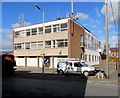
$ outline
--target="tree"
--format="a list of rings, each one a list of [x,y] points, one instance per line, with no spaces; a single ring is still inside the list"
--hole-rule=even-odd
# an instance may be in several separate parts
[[[113,61],[114,61],[114,57],[110,56],[108,59],[110,62]]]

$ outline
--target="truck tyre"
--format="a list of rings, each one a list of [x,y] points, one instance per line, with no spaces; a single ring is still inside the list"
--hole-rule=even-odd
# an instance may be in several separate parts
[[[88,71],[84,71],[83,74],[85,76],[89,76],[89,72]]]
[[[62,69],[61,71],[60,69],[59,74],[62,75],[63,73]]]

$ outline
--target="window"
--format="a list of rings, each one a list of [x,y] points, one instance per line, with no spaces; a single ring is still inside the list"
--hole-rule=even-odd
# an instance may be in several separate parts
[[[67,30],[67,23],[63,23],[65,24],[61,24],[61,31],[63,31]]]
[[[30,29],[27,29],[26,32],[26,36],[30,36]]]
[[[33,28],[32,31],[31,35],[37,35],[37,28]]]
[[[51,33],[51,26],[46,26],[45,29],[45,33]]]
[[[74,67],[80,67],[80,64],[78,63],[74,63]]]
[[[31,49],[37,49],[37,42],[31,42]]]
[[[45,48],[51,48],[51,41],[45,41]]]
[[[15,50],[20,50],[21,48],[21,43],[17,44],[15,44]]]
[[[81,60],[83,60],[83,54],[81,54]]]
[[[59,32],[60,30],[59,24],[55,24],[57,25],[53,25],[53,32]]]
[[[55,42],[56,44],[55,40],[52,40],[52,48],[56,48],[56,45]]]
[[[57,40],[57,47],[67,47],[68,45],[68,40],[66,39],[60,39],[62,40]]]
[[[92,55],[92,61],[94,61],[94,55]]]
[[[43,34],[43,27],[39,27],[38,30],[38,34]]]
[[[39,41],[38,44],[38,49],[42,49],[43,47],[43,41]]]
[[[25,35],[25,34],[24,30],[20,30],[22,31],[19,31],[19,35],[20,37],[24,37]]]
[[[66,38],[64,42],[65,42],[65,47],[69,46],[68,45],[68,40]]]
[[[83,46],[83,36],[81,34],[80,39],[80,46]]]
[[[87,61],[87,55],[85,55],[85,61]]]
[[[15,37],[19,37],[19,31],[18,31],[16,32],[15,33]]]
[[[26,48],[24,47],[24,43],[21,43],[21,49],[22,49]]]
[[[89,61],[91,61],[91,55],[89,55]]]
[[[25,49],[30,49],[30,42],[26,43],[25,44]]]
[[[57,29],[55,28],[53,28],[53,32],[57,32]]]

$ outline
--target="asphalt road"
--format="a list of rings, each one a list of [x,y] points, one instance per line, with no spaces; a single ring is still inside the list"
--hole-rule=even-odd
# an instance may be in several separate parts
[[[7,96],[13,97],[24,96],[34,97],[47,96],[68,96],[66,97],[75,96],[118,96],[118,86],[117,84],[113,84],[97,83],[91,83],[87,80],[88,79],[79,75],[64,75],[50,74],[46,74],[43,76],[42,74],[38,73],[32,73],[25,71],[26,72],[20,71],[19,71],[15,73],[16,74],[10,77],[4,77],[2,80],[2,94],[3,98]]]

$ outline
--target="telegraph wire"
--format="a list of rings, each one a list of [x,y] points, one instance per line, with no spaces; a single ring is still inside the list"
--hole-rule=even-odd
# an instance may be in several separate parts
[[[112,13],[115,26],[116,34],[117,32],[117,30],[116,23],[113,11],[113,7],[111,1],[111,0],[110,1],[110,2]]]

